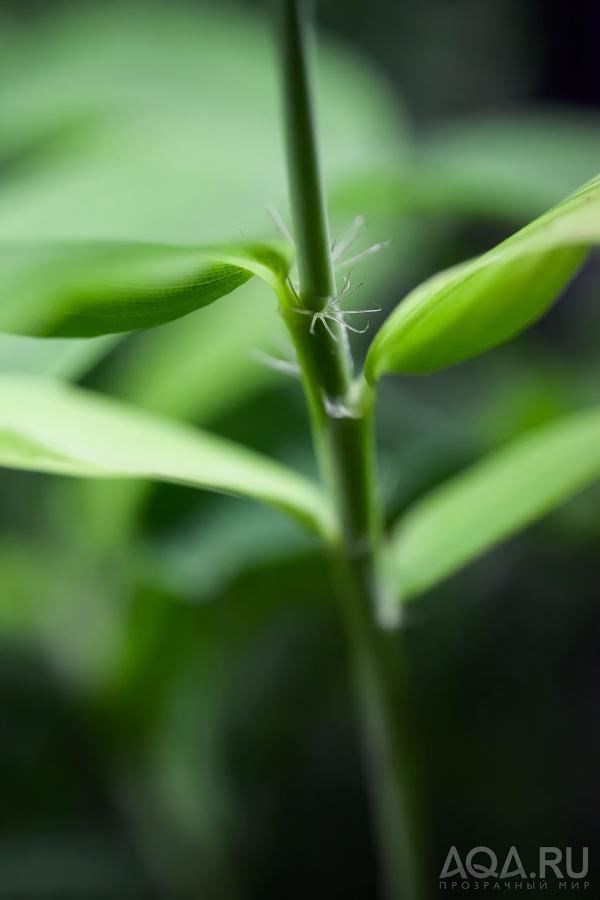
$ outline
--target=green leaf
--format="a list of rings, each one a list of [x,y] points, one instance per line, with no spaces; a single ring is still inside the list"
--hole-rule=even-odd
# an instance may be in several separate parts
[[[147,478],[179,483],[253,498],[284,510],[314,530],[326,535],[329,530],[329,512],[317,486],[276,462],[228,441],[134,409],[117,401],[76,388],[32,378],[0,376],[0,464],[7,467],[94,478]]]
[[[130,242],[193,247],[228,241],[240,233],[251,238],[275,232],[264,204],[276,205],[285,217],[285,168],[272,162],[280,158],[279,101],[268,18],[216,4],[200,9],[123,2],[115,5],[65,6],[49,19],[7,22],[1,36],[0,162],[8,156],[10,165],[0,167],[0,248],[4,243],[43,246],[68,242]],[[325,41],[320,53],[318,90],[324,164],[331,187],[366,164],[397,163],[404,155],[404,135],[396,97],[392,98],[384,82],[353,53]],[[8,262],[0,266],[0,331],[62,334],[67,324],[36,317],[37,288],[44,294],[45,262],[36,261],[37,280],[16,272],[20,301],[6,295]],[[371,214],[369,204],[345,210],[340,230],[348,227],[356,213]],[[53,269],[50,274],[63,291],[62,276]]]
[[[600,178],[596,178],[550,211],[484,255],[436,275],[417,288],[396,308],[375,337],[368,354],[365,369],[368,380],[374,381],[386,373],[425,373],[444,368],[481,353],[507,340],[540,318],[549,307],[579,267],[589,247],[600,240]]]
[[[291,247],[281,242],[248,243],[215,247],[190,247],[155,244],[83,241],[52,243],[0,243],[0,296],[4,297],[0,315],[0,328],[8,332],[38,336],[89,337],[148,328],[179,318],[228,294],[256,274],[275,288],[290,268]]]
[[[518,439],[436,489],[409,510],[392,535],[389,546],[389,560],[393,579],[403,600],[422,593],[466,565],[491,548],[550,511],[600,477],[600,408],[593,408],[562,419]]]

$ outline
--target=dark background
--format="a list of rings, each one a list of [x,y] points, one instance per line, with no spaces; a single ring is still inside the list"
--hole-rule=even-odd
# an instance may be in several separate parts
[[[136,590],[154,611],[151,622],[144,621],[145,649],[104,695],[84,704],[66,690],[43,654],[6,639],[0,655],[0,787],[0,897],[221,898],[376,898],[376,867],[343,645],[328,594],[323,562],[308,549],[245,567],[199,612],[143,579]],[[592,491],[421,599],[407,614],[405,629],[421,732],[432,889],[451,844],[464,855],[475,845],[491,847],[502,863],[510,846],[516,845],[528,871],[537,865],[538,846],[574,847],[590,846],[590,896],[600,886],[599,801],[600,574],[598,492]],[[320,5],[320,23],[370,55],[405,99],[418,130],[474,113],[500,114],[540,103],[597,110],[600,103],[599,4],[542,0],[411,0],[387,3],[327,0]],[[177,713],[186,758],[196,762],[206,824],[197,844],[158,829],[158,843],[168,846],[179,880],[167,882],[138,841],[140,825],[123,816],[122,771],[135,775],[156,696],[174,668],[174,647],[182,648],[186,672]],[[568,368],[575,357],[595,358],[600,334],[590,304],[598,303],[594,264],[530,339],[520,339],[510,357],[511,371],[526,370],[528,389],[550,401],[528,366],[536,352]],[[485,388],[503,379],[505,358],[493,356],[489,363],[461,368],[414,387],[416,405],[449,401],[448,419],[461,409],[481,408]],[[300,442],[303,427],[284,392],[271,391],[267,405],[257,401],[219,422],[217,430],[268,447],[274,421]],[[3,528],[36,535],[35,509],[44,481],[11,473],[3,476]],[[492,226],[473,220],[458,225],[436,251],[435,268],[482,249],[520,223]],[[198,504],[210,512],[213,501],[161,486],[144,509],[143,533],[152,538]],[[439,455],[427,448],[413,488],[415,495],[469,461],[459,421]],[[488,422],[492,434],[503,416],[535,416],[517,386]],[[42,2],[2,3],[16,17],[33,17],[54,7]],[[210,730],[218,759],[206,759],[206,735]],[[381,421],[382,443],[393,444],[393,429]],[[383,413],[394,405],[393,384],[382,401]],[[220,782],[226,783],[227,804],[218,795]],[[539,896],[554,897],[552,882]],[[207,683],[213,699],[199,696]]]

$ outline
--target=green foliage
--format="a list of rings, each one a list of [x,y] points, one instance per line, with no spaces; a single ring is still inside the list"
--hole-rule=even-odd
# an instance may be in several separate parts
[[[0,461],[6,466],[61,474],[100,478],[153,478],[251,497],[285,510],[311,528],[326,535],[330,527],[327,509],[316,487],[301,477],[270,460],[225,440],[164,421],[115,401],[74,388],[41,380],[4,376],[0,381]]]
[[[594,408],[561,419],[525,435],[456,476],[414,504],[396,527],[388,547],[389,560],[396,588],[403,600],[417,596],[559,505],[600,477],[600,409]]]
[[[262,179],[267,195],[279,196],[283,188],[268,161],[273,134],[244,122],[244,165],[236,168],[223,149],[235,150],[221,106],[251,95],[255,122],[257,104],[264,104],[265,121],[270,121],[274,98],[263,51],[264,34],[249,21],[226,24],[229,45],[240,35],[234,69],[228,53],[227,80],[219,79],[221,17],[207,18],[204,25],[216,43],[205,58],[192,54],[193,22],[183,10],[169,20],[170,38],[180,49],[179,66],[173,69],[151,15],[143,24],[124,7],[119,13],[120,37],[113,31],[114,14],[72,15],[70,27],[40,34],[37,71],[22,72],[16,53],[2,63],[13,76],[5,101],[7,154],[31,144],[52,147],[46,166],[25,168],[13,181],[0,216],[0,234],[11,235],[1,246],[0,286],[5,299],[0,316],[0,328],[22,334],[88,336],[143,329],[166,323],[213,302],[257,274],[276,291],[291,265],[290,249],[283,243],[247,241],[202,247],[188,242],[192,234],[218,238],[238,217],[247,227],[249,206],[245,184]],[[577,122],[555,143],[542,176],[532,168],[542,142],[559,129],[554,118],[515,124],[468,123],[427,137],[411,161],[402,150],[396,123],[354,143],[343,147],[336,136],[355,122],[357,104],[386,106],[384,94],[337,53],[326,56],[320,96],[324,111],[325,160],[331,168],[332,199],[347,216],[354,203],[387,223],[410,210],[432,211],[448,206],[466,213],[502,215],[533,208],[589,167],[596,126]],[[599,183],[594,181],[489,253],[434,277],[411,293],[379,331],[368,353],[365,370],[370,381],[388,372],[427,372],[450,365],[501,343],[540,317],[577,269],[589,245],[597,240]],[[258,364],[246,350],[254,334],[259,343],[273,332],[274,319],[268,308],[258,313],[249,297],[236,299],[204,320],[200,314],[136,346],[113,388],[136,405],[169,415],[205,421],[273,379],[273,372]],[[49,341],[48,347],[5,335],[0,351],[5,370],[76,378],[111,348],[109,343]],[[55,444],[58,415],[48,415],[37,445],[20,419],[13,434],[5,419],[4,463],[81,475],[92,472],[83,447]],[[92,493],[98,521],[126,522],[136,509],[143,489],[132,484]],[[280,501],[239,478],[233,486],[208,467],[195,483],[268,498],[298,515],[303,505]],[[210,71],[223,96],[208,105],[188,89],[191,81]],[[110,472],[182,479],[160,467],[125,459]],[[51,387],[52,406],[75,402],[80,416],[97,407],[99,398],[78,398]],[[203,192],[201,221],[181,218],[190,209],[183,197],[192,183]],[[305,499],[301,518],[324,529],[325,514]],[[215,146],[193,140],[198,122],[220,134]],[[118,409],[123,427],[140,427],[135,411]],[[32,211],[54,204],[54,216],[33,222]],[[39,391],[41,386],[14,380],[10,391]],[[101,61],[110,44],[113,72],[108,80]],[[352,98],[338,87],[345,79],[356,86]],[[146,149],[160,147],[159,170]],[[86,53],[75,53],[73,41],[83,37]],[[147,194],[149,181],[169,194]],[[175,139],[176,128],[184,130],[191,142]],[[498,157],[498,146],[508,146],[513,155]],[[172,108],[173,91],[180,103]]]
[[[6,331],[36,336],[90,337],[148,328],[165,323],[208,305],[237,288],[256,274],[274,286],[286,275],[290,264],[290,255],[285,246],[274,243],[244,244],[215,247],[180,247],[148,244],[93,242],[86,241],[56,244],[8,245],[0,246],[0,293],[10,300],[3,306],[0,326]]]
[[[330,580],[320,550],[339,539],[326,490],[272,460],[281,458],[312,472],[299,386],[264,363],[264,351],[294,368],[293,352],[267,286],[278,288],[292,261],[289,245],[261,238],[275,232],[264,205],[275,206],[288,222],[278,123],[277,80],[268,28],[241,8],[169,5],[73,4],[0,34],[0,329],[19,334],[0,334],[0,465],[25,472],[2,471],[2,523],[10,533],[0,541],[0,637],[38,654],[61,682],[82,731],[90,728],[100,776],[165,896],[192,896],[200,883],[214,895],[242,896],[230,857],[241,804],[232,812],[230,769],[243,769],[254,791],[263,791],[267,771],[284,744],[294,766],[305,729],[322,728],[324,704],[339,701],[338,652],[331,653]],[[579,492],[600,475],[598,410],[568,414],[594,398],[586,362],[553,352],[541,334],[535,358],[517,348],[443,377],[386,385],[379,406],[383,491],[389,507],[409,510],[382,540],[393,591],[400,601],[415,599]],[[516,229],[594,175],[600,138],[599,122],[571,111],[464,121],[412,135],[384,80],[356,56],[325,40],[319,52],[317,108],[329,207],[337,244],[356,215],[364,214],[368,223],[346,256],[391,238],[392,249],[359,261],[341,307],[374,307],[400,295],[436,269],[471,253],[464,223]],[[413,292],[380,330],[367,357],[367,376],[432,371],[481,353],[535,321],[553,301],[598,237],[599,197],[595,182],[483,257],[442,273]],[[597,514],[590,491],[552,524],[568,535],[582,523],[597,538]],[[334,397],[326,424],[341,441],[357,433],[341,398]],[[178,484],[256,499],[274,509],[179,489]],[[525,428],[528,433],[457,475],[467,461]],[[261,454],[184,424],[187,420],[260,448]],[[357,446],[342,476],[354,486],[364,446]],[[57,843],[39,877],[64,868]],[[32,888],[29,845],[21,850],[22,881]],[[95,875],[81,875],[80,895],[103,875],[104,852]],[[328,335],[318,320],[310,342],[324,347]],[[95,392],[56,383],[85,379]],[[22,335],[106,335],[98,338],[26,337]],[[27,471],[80,477],[40,479]],[[254,741],[238,741],[240,720]],[[448,621],[456,622],[457,605],[448,605]],[[222,751],[235,744],[236,764]],[[389,637],[397,648],[406,635]]]
[[[587,248],[600,240],[600,179],[595,179],[541,217],[483,256],[436,275],[414,290],[398,307],[380,329],[370,348],[365,367],[367,378],[373,382],[386,373],[421,373],[434,371],[462,361],[492,348],[509,339],[542,316],[580,265]]]
[[[245,233],[265,231],[247,187],[260,184],[264,198],[280,200],[283,190],[280,174],[272,165],[277,130],[255,125],[274,122],[275,97],[264,31],[254,20],[207,12],[202,21],[203,54],[197,54],[196,18],[181,9],[169,17],[167,43],[164,19],[124,6],[118,11],[68,12],[34,36],[36,64],[25,71],[20,63],[32,33],[18,37],[0,65],[10,86],[2,102],[7,126],[0,141],[5,157],[25,159],[6,185],[0,177],[0,288],[5,299],[0,314],[0,329],[25,335],[90,336],[150,328],[182,317],[237,289],[255,274],[277,291],[292,262],[290,247],[281,242],[248,240],[199,246],[196,239],[217,240],[243,222]],[[548,117],[500,124],[468,123],[426,137],[410,157],[405,137],[381,87],[351,60],[326,50],[319,90],[326,166],[335,213],[370,212],[394,231],[409,212],[453,209],[467,215],[522,215],[590,169],[596,124],[574,121],[554,143],[540,173],[534,161],[562,122]],[[439,274],[411,293],[381,328],[369,350],[365,370],[370,381],[388,372],[424,372],[448,366],[497,345],[537,319],[550,305],[598,237],[599,182],[594,181],[486,255]],[[170,470],[161,429],[172,435],[174,426],[141,417],[133,408],[111,407],[125,455],[115,459],[101,440],[91,456],[83,434],[99,426],[104,400],[15,379],[1,382],[5,393],[3,461],[8,465],[73,474],[164,478],[261,497],[327,533],[327,514],[308,486],[277,470],[281,491],[262,482],[241,449],[231,450],[241,469],[216,469],[200,454],[191,475],[181,460]],[[260,345],[275,332],[272,311],[257,308],[247,291],[223,307],[156,332],[133,347],[110,387],[136,405],[175,417],[205,422],[268,384],[275,376],[247,353],[253,340]],[[0,366],[6,371],[78,378],[111,348],[111,342],[34,342],[4,335],[0,344]],[[110,521],[118,534],[136,509],[144,488],[131,484],[93,492],[96,520]],[[143,427],[162,452],[152,463],[135,452],[147,440],[128,440],[127,430]],[[216,88],[210,102],[190,87],[209,78]],[[187,433],[181,441],[212,442],[218,439]],[[229,106],[249,118],[232,120],[222,112]],[[28,164],[33,147],[43,164]],[[178,48],[176,67],[165,45]],[[237,137],[244,132],[242,165]],[[109,74],[103,62],[109,50],[112,64]],[[201,199],[199,216],[189,196]],[[377,269],[392,274],[389,259]],[[226,34],[228,53],[220,52]]]

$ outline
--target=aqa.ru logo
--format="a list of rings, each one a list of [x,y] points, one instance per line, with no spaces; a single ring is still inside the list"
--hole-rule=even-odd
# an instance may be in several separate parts
[[[547,888],[549,877],[559,879],[559,889],[587,889],[589,882],[581,882],[588,872],[588,847],[581,849],[581,863],[577,862],[579,869],[574,870],[573,849],[567,846],[563,859],[563,851],[555,847],[540,847],[538,871],[526,872],[516,847],[511,847],[500,871],[498,871],[498,858],[492,850],[483,846],[476,847],[469,851],[463,863],[456,847],[452,846],[449,852],[440,875],[440,888],[483,889],[497,890],[503,888]],[[470,883],[468,875],[479,880]],[[516,882],[504,881],[511,878],[520,879]],[[451,881],[445,879],[456,879]]]

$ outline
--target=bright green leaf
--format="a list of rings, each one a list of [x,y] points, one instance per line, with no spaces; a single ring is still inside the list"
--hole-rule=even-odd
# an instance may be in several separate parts
[[[161,419],[105,397],[44,380],[5,376],[0,378],[0,464],[7,467],[95,478],[147,478],[179,483],[253,498],[284,510],[314,530],[325,533],[329,530],[328,513],[320,491],[306,479],[259,454],[212,435]]]
[[[522,437],[442,485],[409,509],[392,536],[389,548],[389,559],[394,581],[403,600],[418,595],[460,569],[494,546],[564,502],[600,476],[600,407],[569,416]]]
[[[0,242],[0,329],[18,334],[75,337],[88,337],[148,328],[179,318],[229,293],[257,274],[275,288],[290,266],[289,245],[275,242],[234,244],[217,247],[187,247],[157,244],[83,241],[75,242],[12,244]]]
[[[436,275],[414,290],[394,311],[377,334],[369,351],[366,363],[366,377],[372,381],[387,373],[426,373],[454,364],[483,352],[507,340],[540,318],[549,307],[579,267],[588,248],[600,240],[600,178],[596,178],[550,211],[484,255]]]

